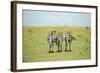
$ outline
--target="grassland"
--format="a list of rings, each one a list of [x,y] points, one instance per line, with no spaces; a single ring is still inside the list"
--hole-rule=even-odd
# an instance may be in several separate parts
[[[25,27],[24,25],[23,30],[23,62],[33,62],[48,61],[55,61],[70,60],[75,60],[90,59],[91,57],[91,45],[90,47],[91,43],[91,35],[90,28],[88,27]],[[63,52],[57,53],[59,52],[55,52],[57,51],[57,46],[54,46],[54,49],[55,53],[48,53],[48,46],[49,48],[48,44],[49,46],[47,39],[48,33],[51,31],[54,30],[56,30],[58,32],[63,32],[63,36],[65,32],[69,32],[69,31],[73,33],[73,36],[78,40],[73,40],[72,45],[72,52],[64,52],[65,45],[63,40]]]

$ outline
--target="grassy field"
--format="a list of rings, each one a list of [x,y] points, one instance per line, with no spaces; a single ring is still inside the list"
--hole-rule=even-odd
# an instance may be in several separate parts
[[[55,61],[70,60],[75,60],[90,59],[91,57],[91,35],[90,28],[88,27],[23,27],[23,62],[33,62],[48,61]],[[65,33],[65,32],[69,32],[69,31],[73,33],[73,36],[78,40],[73,40],[72,45],[72,52],[64,52],[65,45],[63,40],[63,52],[56,52],[57,50],[57,46],[54,46],[54,49],[55,53],[48,53],[49,43],[48,45],[47,37],[49,32],[53,30],[56,30],[58,32],[63,32],[63,36]]]

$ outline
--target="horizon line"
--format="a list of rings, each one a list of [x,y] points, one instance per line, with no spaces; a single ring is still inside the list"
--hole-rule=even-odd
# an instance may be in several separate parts
[[[65,25],[59,26],[52,26],[54,25],[48,26],[40,26],[36,25],[38,26],[34,25],[36,26],[32,25],[23,25],[21,26],[32,27],[91,27],[89,25],[77,26],[79,25],[75,26],[71,25],[73,26],[68,25],[70,26],[63,26]]]

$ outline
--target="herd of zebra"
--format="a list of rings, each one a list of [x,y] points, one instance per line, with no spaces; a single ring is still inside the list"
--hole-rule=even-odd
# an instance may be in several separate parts
[[[63,51],[70,52],[71,52],[71,48],[72,40],[75,39],[76,41],[76,38],[72,36],[72,33],[70,32],[66,32],[63,37],[63,32],[58,32],[58,33],[55,31],[51,31],[48,36],[49,49],[49,53],[53,53],[54,51],[54,44],[58,45],[57,46],[57,52],[62,52],[62,44],[64,43],[62,43],[64,39],[65,43],[65,50]]]

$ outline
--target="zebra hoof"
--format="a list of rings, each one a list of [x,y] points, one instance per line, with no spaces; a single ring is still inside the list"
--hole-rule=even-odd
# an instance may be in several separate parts
[[[51,53],[51,51],[47,52],[50,53]]]
[[[72,50],[69,50],[70,53]]]
[[[65,50],[65,52],[68,52],[68,50]]]
[[[54,51],[51,51],[51,53],[54,53]]]
[[[49,53],[55,53],[53,51],[49,51]]]
[[[59,50],[56,52],[61,52]]]

